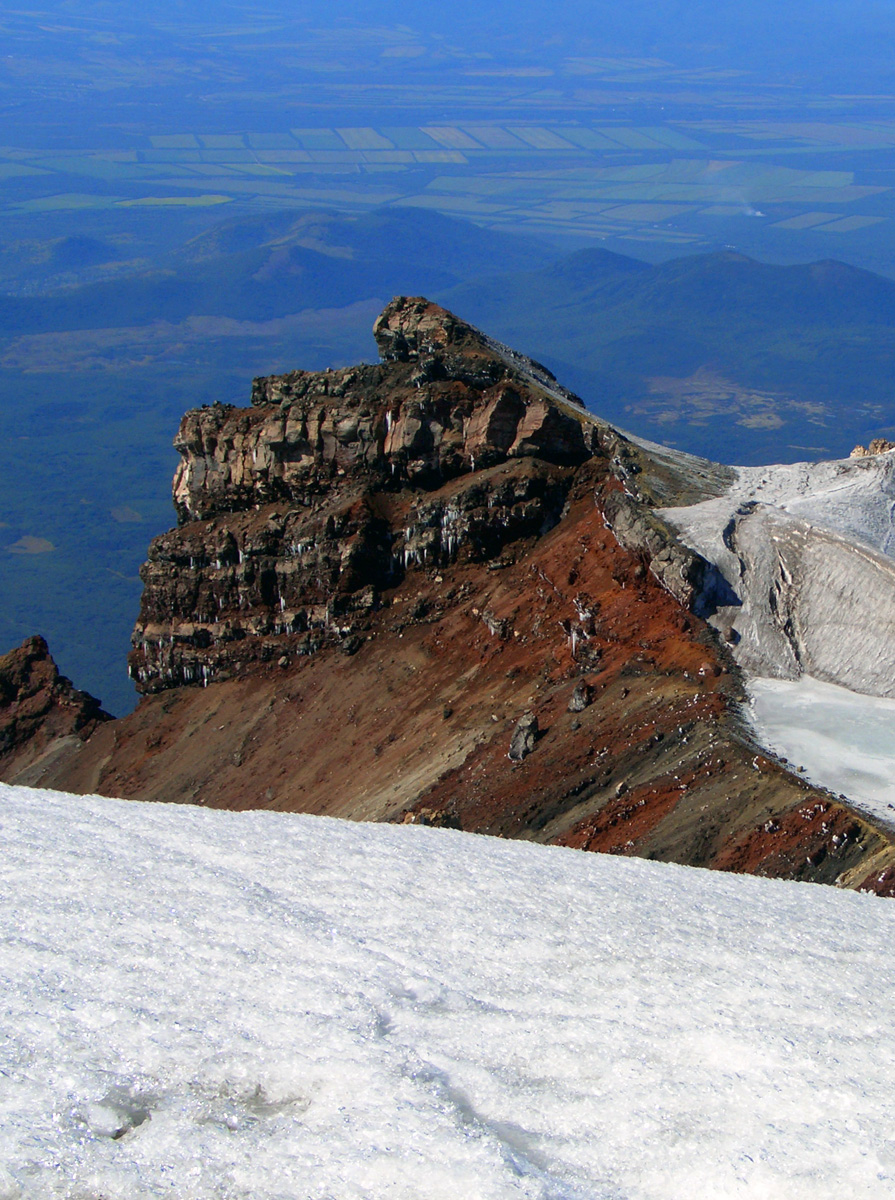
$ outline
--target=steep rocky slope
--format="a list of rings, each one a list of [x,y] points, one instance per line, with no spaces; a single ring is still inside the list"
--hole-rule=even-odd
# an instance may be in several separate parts
[[[633,443],[588,413],[548,372],[420,298],[393,300],[375,324],[382,363],[333,372],[298,372],[256,381],[250,409],[214,406],[186,414],[175,442],[183,458],[173,488],[180,525],[151,544],[130,668],[145,698],[132,716],[99,726],[88,740],[43,752],[13,746],[0,761],[0,777],[78,791],[240,808],[265,807],[375,820],[414,821],[730,869],[868,887],[895,861],[891,836],[831,796],[806,785],[753,743],[739,714],[743,693],[736,662],[705,620],[731,601],[729,580],[706,557],[684,545],[661,516],[660,505],[702,503],[722,494],[735,476],[725,468]]]

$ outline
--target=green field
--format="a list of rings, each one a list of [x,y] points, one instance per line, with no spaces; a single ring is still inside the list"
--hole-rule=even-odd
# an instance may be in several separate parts
[[[895,147],[895,122],[726,120],[641,125],[565,119],[528,123],[515,120],[463,121],[454,123],[302,125],[274,132],[186,130],[148,133],[131,147],[42,156],[8,148],[0,151],[0,213],[4,206],[4,187],[20,189],[5,202],[10,212],[47,212],[115,204],[156,206],[237,202],[268,205],[273,197],[300,205],[314,196],[323,202],[369,207],[386,201],[429,207],[497,225],[512,219],[527,228],[589,237],[645,237],[676,241],[712,235],[717,218],[734,219],[757,209],[780,236],[807,236],[813,229],[856,235],[886,220],[890,212],[889,186],[864,180],[852,170],[827,169],[819,162],[793,168],[767,159],[781,153],[828,154],[844,147]],[[346,191],[326,185],[325,179],[349,174],[368,182]],[[33,177],[41,195],[23,198],[20,190]],[[394,184],[386,197],[374,178],[386,174]],[[593,71],[609,70],[604,60],[592,60]],[[700,233],[699,220],[713,222]]]

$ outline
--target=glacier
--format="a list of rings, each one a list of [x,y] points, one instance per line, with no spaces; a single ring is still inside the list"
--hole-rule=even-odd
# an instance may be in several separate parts
[[[893,966],[895,905],[873,896],[412,826],[364,825],[317,817],[127,802],[0,785],[3,1019],[0,1040],[0,1199],[5,1200],[457,1200],[691,1200],[695,1196],[773,1200],[875,1200],[895,1193]]]

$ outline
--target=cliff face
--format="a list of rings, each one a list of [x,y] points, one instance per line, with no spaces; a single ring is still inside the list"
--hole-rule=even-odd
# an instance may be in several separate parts
[[[559,520],[572,476],[568,468],[591,458],[598,443],[597,430],[575,400],[543,369],[507,352],[433,304],[401,298],[386,308],[374,329],[384,363],[324,373],[298,373],[256,380],[249,411],[216,406],[187,414],[174,443],[184,459],[173,483],[180,528],[153,541],[143,575],[145,589],[130,670],[142,692],[225,677],[252,659],[311,654],[327,643],[356,649],[381,592],[400,583],[409,568],[496,558],[508,543],[545,532]],[[530,465],[499,477],[490,470],[504,462]]]
[[[736,667],[704,619],[726,600],[724,576],[672,533],[653,503],[688,503],[724,491],[730,472],[635,445],[592,416],[543,369],[419,298],[390,303],[375,327],[382,363],[321,374],[298,372],[256,381],[250,409],[213,406],[186,415],[176,441],[183,460],[173,485],[180,526],[152,542],[130,667],[145,697],[133,715],[101,726],[27,780],[70,790],[234,808],[265,807],[375,820],[418,821],[592,849],[789,877],[895,889],[895,849],[887,833],[793,776],[753,744],[739,716],[742,692]],[[5,780],[19,779],[19,758],[0,764]]]

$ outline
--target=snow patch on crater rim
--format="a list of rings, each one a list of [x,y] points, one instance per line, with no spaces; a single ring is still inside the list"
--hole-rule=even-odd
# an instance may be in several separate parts
[[[736,469],[735,480],[725,494],[689,507],[661,510],[685,543],[716,565],[740,601],[718,610],[710,621],[730,639],[739,662],[750,675],[794,679],[804,674],[869,695],[895,697],[895,453],[855,459]]]

